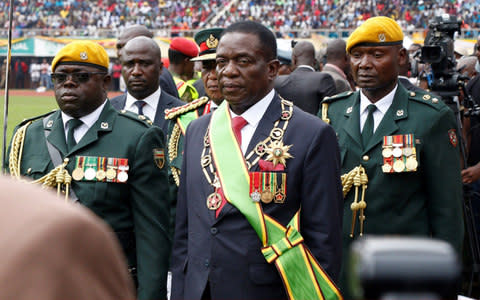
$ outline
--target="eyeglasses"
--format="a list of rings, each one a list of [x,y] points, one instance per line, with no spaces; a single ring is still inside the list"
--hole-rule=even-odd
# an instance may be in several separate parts
[[[71,80],[75,82],[76,83],[84,83],[89,81],[91,76],[93,75],[100,74],[105,75],[108,73],[102,72],[80,72],[76,73],[52,73],[51,76],[53,82],[57,84],[61,84],[65,82],[70,75]]]

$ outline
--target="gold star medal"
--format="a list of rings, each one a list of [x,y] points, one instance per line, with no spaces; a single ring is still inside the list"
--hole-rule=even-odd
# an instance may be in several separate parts
[[[272,141],[269,146],[266,150],[266,152],[268,155],[266,159],[268,161],[272,161],[274,167],[280,163],[284,166],[286,166],[286,159],[292,158],[293,156],[288,153],[288,150],[293,146],[291,145],[283,145],[283,141]]]

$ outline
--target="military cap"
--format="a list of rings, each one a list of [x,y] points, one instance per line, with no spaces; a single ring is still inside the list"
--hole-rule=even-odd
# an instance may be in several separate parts
[[[61,64],[67,64],[84,65],[91,66],[107,71],[109,66],[109,58],[107,53],[103,47],[97,43],[92,41],[84,40],[72,42],[61,48],[54,58],[52,62],[52,71],[54,71],[57,66]]]
[[[291,61],[292,55],[292,50],[281,49],[277,47],[277,58],[280,62],[280,64],[289,65],[290,65],[292,60]]]
[[[196,33],[194,37],[195,41],[200,47],[200,51],[199,56],[191,59],[192,61],[213,60],[216,58],[216,48],[217,48],[221,33],[223,32],[224,28],[211,28],[209,29],[202,30]]]
[[[189,39],[181,37],[177,37],[173,39],[172,40],[170,44],[170,49],[177,51],[189,57],[196,57],[198,54],[198,47],[195,43],[195,42]]]
[[[403,42],[403,33],[401,28],[396,21],[388,17],[380,16],[376,17],[370,18],[352,32],[347,41],[346,48],[348,54],[352,48],[356,46],[380,46],[401,45]]]

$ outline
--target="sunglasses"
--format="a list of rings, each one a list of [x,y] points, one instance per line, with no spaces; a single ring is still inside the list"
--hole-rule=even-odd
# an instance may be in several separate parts
[[[85,83],[89,81],[92,75],[103,74],[101,75],[105,75],[108,73],[102,72],[80,72],[76,73],[52,73],[51,76],[53,82],[57,84],[61,84],[64,83],[67,79],[69,77],[76,83]]]

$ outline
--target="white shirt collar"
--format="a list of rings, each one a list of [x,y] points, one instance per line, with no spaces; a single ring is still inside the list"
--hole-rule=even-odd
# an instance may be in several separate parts
[[[312,66],[306,65],[298,65],[297,68],[305,68],[310,69],[310,70],[315,72],[315,70]]]
[[[375,105],[380,112],[381,112],[383,116],[389,108],[393,102],[394,96],[396,92],[398,85],[398,83],[393,90],[388,94],[381,99],[376,102]],[[360,114],[364,114],[367,110],[368,105],[372,104],[372,103],[364,94],[362,90],[361,89],[360,96]]]
[[[240,115],[248,122],[248,124],[256,128],[274,97],[275,93],[274,89],[272,89],[266,96],[248,109]],[[239,116],[233,112],[230,108],[231,117],[233,118],[237,116]]]
[[[137,100],[141,100],[146,102],[146,104],[143,109],[145,115],[151,119],[152,120],[154,120],[160,96],[161,96],[161,91],[160,86],[156,91],[145,98],[143,99],[137,99],[134,97],[127,91],[127,95],[126,99],[125,106],[124,106],[126,110],[131,111],[137,113],[138,109],[136,105],[134,104]]]
[[[81,121],[89,128],[93,126],[93,125],[98,119],[106,103],[106,101],[104,101],[100,106],[91,113],[87,115],[80,118]],[[70,119],[74,118],[70,116],[61,111],[62,119],[65,131],[66,129],[67,131],[67,124],[66,124]]]

